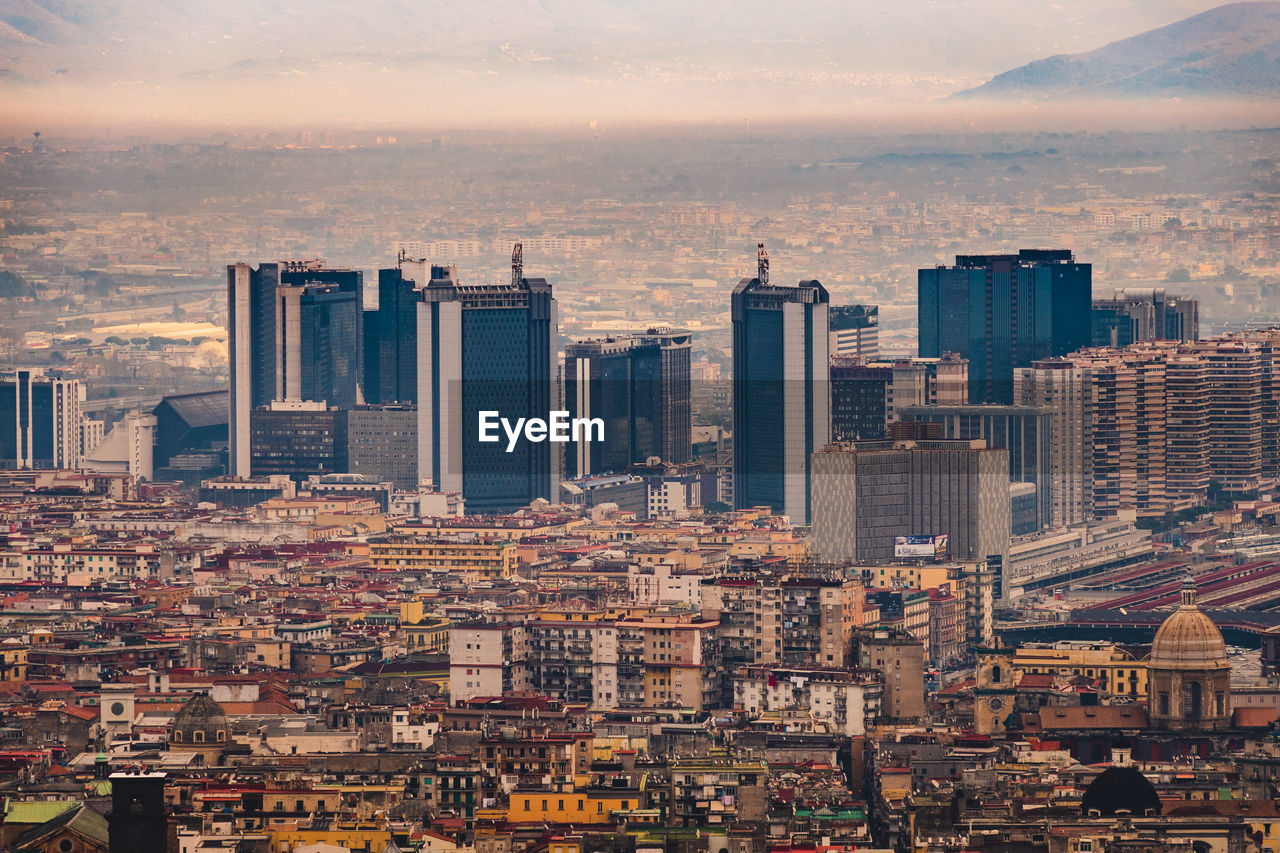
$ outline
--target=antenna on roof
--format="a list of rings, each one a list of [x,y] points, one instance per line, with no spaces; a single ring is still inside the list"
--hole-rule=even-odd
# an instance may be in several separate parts
[[[519,286],[523,276],[522,243],[518,242],[514,244],[512,253],[511,266],[512,274],[511,283],[513,287]]]
[[[769,257],[763,243],[757,243],[758,267],[758,273],[757,277],[761,286],[767,285],[769,276]]]

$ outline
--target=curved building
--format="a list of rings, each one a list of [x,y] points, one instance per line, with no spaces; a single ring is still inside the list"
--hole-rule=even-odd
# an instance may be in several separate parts
[[[1148,663],[1148,706],[1150,723],[1153,728],[1180,731],[1204,731],[1226,728],[1230,720],[1230,667],[1222,634],[1210,618],[1198,608],[1194,581],[1189,577],[1183,582],[1181,606],[1165,620],[1156,633]]]

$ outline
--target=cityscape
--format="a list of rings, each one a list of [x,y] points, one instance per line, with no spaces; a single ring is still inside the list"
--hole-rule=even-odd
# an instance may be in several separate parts
[[[0,853],[1280,853],[1280,119],[1280,2],[1093,3],[1071,12],[1072,38],[1041,24],[1032,3],[907,3],[857,19],[825,0],[787,15],[757,9],[771,36],[748,35],[753,61],[720,52],[751,29],[658,1],[491,4],[424,22],[425,11],[376,1],[359,21],[331,2],[206,10],[141,0],[105,12],[77,2],[0,0],[0,92],[0,421]],[[929,47],[909,62],[891,57],[911,32]],[[398,26],[438,39],[418,54]],[[379,27],[387,55],[369,60],[367,36]],[[319,61],[315,29],[329,29],[334,53]],[[430,114],[408,98],[442,87]],[[1028,38],[998,55],[1012,25]],[[501,96],[526,93],[501,122]],[[261,33],[257,60],[240,42]]]

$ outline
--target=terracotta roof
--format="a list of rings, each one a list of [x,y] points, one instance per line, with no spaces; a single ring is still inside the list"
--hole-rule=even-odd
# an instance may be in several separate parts
[[[1045,707],[1038,712],[1041,731],[1091,729],[1145,729],[1148,724],[1146,711],[1139,704],[1124,705],[1061,707]]]
[[[1232,728],[1267,728],[1273,723],[1280,719],[1280,709],[1273,707],[1237,707],[1232,710]]]

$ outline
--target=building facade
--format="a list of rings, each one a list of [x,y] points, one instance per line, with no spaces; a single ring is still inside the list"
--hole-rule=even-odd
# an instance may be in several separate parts
[[[505,438],[482,442],[478,425],[481,412],[494,412],[513,423],[522,418],[549,419],[552,412],[562,410],[558,360],[558,315],[550,284],[543,278],[526,278],[517,259],[510,284],[462,286],[452,268],[435,268],[417,313],[418,369],[418,477],[429,480],[440,491],[461,492],[469,510],[480,513],[511,510],[539,498],[558,502],[564,445],[553,441],[518,440],[509,448]]]
[[[828,346],[827,289],[812,279],[791,287],[770,285],[767,256],[761,247],[757,277],[740,281],[732,295],[733,352],[734,496],[735,507],[770,506],[802,525],[810,518],[810,455],[829,441]]]
[[[78,380],[47,376],[39,369],[19,369],[6,377],[0,387],[0,460],[8,468],[64,469],[80,467],[83,416],[80,407],[83,388]]]
[[[918,270],[919,355],[934,358],[945,352],[955,352],[969,359],[969,397],[971,402],[1011,403],[1013,371],[1036,360],[1069,353],[1088,345],[1091,341],[1092,265],[1077,263],[1069,250],[1022,250],[1016,255],[959,255],[954,266]]]
[[[950,555],[961,560],[984,560],[1007,553],[1011,534],[1007,450],[990,448],[981,440],[967,441],[868,442],[829,446],[814,454],[812,542],[815,557],[821,560],[892,561],[897,537],[947,535]]]

